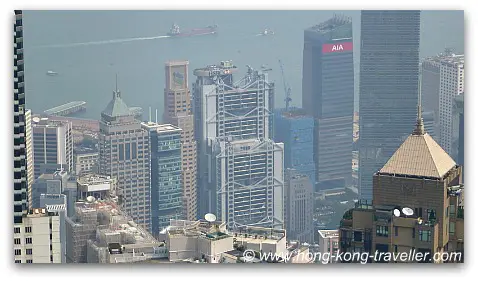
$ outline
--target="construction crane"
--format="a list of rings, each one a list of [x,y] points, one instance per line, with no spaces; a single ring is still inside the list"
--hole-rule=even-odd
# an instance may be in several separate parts
[[[289,109],[290,103],[292,101],[291,96],[291,89],[287,82],[286,81],[284,73],[283,65],[280,59],[279,58],[279,62],[281,70],[282,78],[284,86],[285,97],[286,111],[290,110]]]

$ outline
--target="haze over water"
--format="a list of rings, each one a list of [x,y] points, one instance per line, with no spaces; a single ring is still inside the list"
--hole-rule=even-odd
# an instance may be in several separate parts
[[[292,105],[301,106],[303,30],[330,18],[335,11],[24,11],[25,82],[27,107],[32,109],[34,113],[40,113],[51,107],[75,100],[87,101],[87,111],[80,115],[86,118],[100,119],[100,114],[111,98],[115,83],[115,75],[118,74],[118,85],[128,106],[141,106],[144,111],[143,118],[147,118],[149,106],[158,110],[158,121],[160,121],[163,107],[164,75],[164,61],[186,59],[190,61],[189,85],[194,81],[193,69],[231,59],[240,69],[242,75],[247,69],[246,64],[256,68],[266,65],[271,68],[270,79],[276,83],[276,107],[284,107],[284,87],[278,60],[282,59],[286,79],[292,89]],[[422,11],[421,57],[431,56],[443,51],[445,47],[454,48],[458,54],[464,52],[464,11]],[[219,25],[218,34],[183,38],[163,38],[175,21],[184,30],[204,27],[215,24]],[[341,11],[341,13],[352,18],[354,27],[354,52],[356,68],[355,107],[358,111],[358,82],[360,34],[360,11]],[[267,27],[275,32],[275,36],[256,36]],[[48,70],[59,72],[57,76],[45,75]]]

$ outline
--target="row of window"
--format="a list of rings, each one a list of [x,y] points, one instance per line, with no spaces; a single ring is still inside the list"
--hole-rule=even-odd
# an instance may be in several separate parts
[[[32,244],[32,239],[31,237],[27,237],[26,239],[25,237],[25,244]],[[16,245],[20,245],[21,243],[21,239],[19,238],[14,238],[14,244]]]
[[[29,227],[25,227],[25,233],[31,233],[32,231],[32,227],[28,226]],[[14,227],[14,233],[21,233],[21,231],[20,227]]]
[[[16,256],[21,255],[21,249],[16,249],[15,248],[14,253]],[[26,255],[32,255],[32,249],[26,249]]]

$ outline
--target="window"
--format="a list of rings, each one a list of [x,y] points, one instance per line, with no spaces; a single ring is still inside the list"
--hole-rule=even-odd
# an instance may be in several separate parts
[[[431,231],[429,230],[419,230],[419,240],[421,241],[430,242],[431,240]]]
[[[27,233],[31,233],[32,232],[32,228],[30,227],[25,227],[25,232]]]
[[[14,233],[20,233],[20,228],[19,227],[15,227],[14,229]]]
[[[412,231],[412,238],[415,238],[415,228],[413,228]]]
[[[14,242],[15,245],[19,245],[21,242],[20,238],[16,238],[15,237]]]
[[[362,236],[362,232],[360,231],[354,231],[354,241],[357,242],[361,242],[363,241]]]
[[[376,233],[377,236],[388,237],[388,226],[377,226]]]
[[[15,263],[21,263],[21,260],[15,260]]]
[[[397,253],[398,251],[398,246],[396,245],[394,245],[394,252]]]
[[[21,255],[21,249],[15,249],[14,251],[15,255]]]
[[[32,249],[26,249],[26,255],[32,255]]]
[[[26,238],[25,241],[26,244],[32,244],[32,238],[30,237],[28,238]]]
[[[26,260],[26,263],[33,263],[31,259],[30,260]]]
[[[449,209],[450,207],[450,211],[449,213],[450,217],[455,217],[456,214],[455,209],[455,205],[451,204],[450,203]]]
[[[451,235],[455,235],[455,222],[450,222],[449,233]]]
[[[395,236],[398,236],[398,226],[395,226],[394,229]]]

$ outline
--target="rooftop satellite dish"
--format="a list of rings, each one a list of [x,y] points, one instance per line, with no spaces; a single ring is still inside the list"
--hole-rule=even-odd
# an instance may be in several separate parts
[[[402,209],[402,212],[407,216],[411,216],[415,213],[414,212],[411,208],[406,207]]]
[[[399,209],[394,209],[393,213],[395,215],[393,216],[400,217],[401,213]]]
[[[92,196],[88,196],[86,199],[88,203],[93,203],[95,200],[96,199]]]
[[[214,214],[210,213],[209,213],[205,215],[205,220],[209,222],[213,222],[216,221],[216,216]]]
[[[40,122],[41,119],[38,117],[34,117],[33,116],[32,121],[36,123]]]

